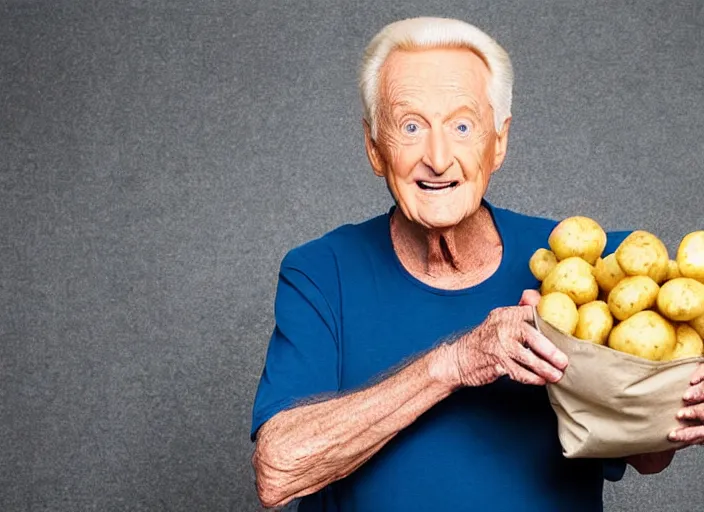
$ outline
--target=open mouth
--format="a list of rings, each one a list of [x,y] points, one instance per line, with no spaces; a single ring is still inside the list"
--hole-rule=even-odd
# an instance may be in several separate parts
[[[416,181],[417,185],[423,190],[428,191],[440,191],[449,190],[454,188],[459,185],[458,181],[433,182],[423,181]]]

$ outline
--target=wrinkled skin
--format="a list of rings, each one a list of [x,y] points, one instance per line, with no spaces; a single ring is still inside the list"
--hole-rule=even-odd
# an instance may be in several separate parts
[[[562,376],[562,371],[567,365],[567,357],[562,353],[530,324],[533,318],[533,309],[529,306],[500,308],[492,311],[484,322],[474,331],[474,335],[463,337],[458,343],[457,355],[458,359],[459,379],[463,386],[479,386],[488,384],[507,374],[511,379],[525,384],[542,385],[548,382],[557,382]]]
[[[378,139],[374,149],[380,153],[374,158],[373,167],[377,174],[384,177],[403,214],[412,222],[429,229],[453,229],[477,211],[491,175],[502,164],[506,149],[507,126],[502,134],[497,134],[493,122],[493,112],[486,94],[489,71],[481,59],[471,51],[442,49],[411,52],[392,52],[383,69],[381,94],[386,98],[378,112]],[[456,182],[456,186],[442,190],[425,190],[418,185],[419,180],[440,185]]]
[[[704,444],[704,364],[700,364],[694,373],[690,382],[690,386],[683,397],[685,405],[678,413],[678,418],[688,421],[692,425],[690,426],[678,429],[672,433],[670,437],[673,441],[684,442],[689,446],[694,445],[700,445]]]
[[[499,134],[495,130],[492,108],[485,93],[489,71],[480,57],[467,49],[438,49],[408,52],[404,51],[392,52],[382,69],[377,139],[372,141],[370,127],[365,124],[367,153],[374,172],[384,179],[398,206],[392,220],[392,238],[402,263],[412,274],[431,285],[447,289],[465,288],[484,280],[497,269],[502,253],[501,242],[488,212],[480,205],[491,176],[502,165],[506,152],[510,119],[505,122]]]

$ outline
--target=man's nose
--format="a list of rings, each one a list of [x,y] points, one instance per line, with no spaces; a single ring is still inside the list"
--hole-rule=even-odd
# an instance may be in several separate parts
[[[450,145],[447,139],[447,136],[441,128],[439,129],[433,129],[430,136],[426,153],[423,163],[432,169],[435,174],[441,175],[451,167],[453,160],[450,149]]]

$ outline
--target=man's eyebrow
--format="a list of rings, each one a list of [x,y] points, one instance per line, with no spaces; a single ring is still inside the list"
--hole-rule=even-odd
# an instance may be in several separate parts
[[[467,103],[462,105],[449,114],[446,119],[449,119],[462,113],[467,112],[475,118],[480,119],[481,117],[478,106],[476,101],[471,100]],[[391,103],[391,111],[394,112],[398,110],[408,110],[413,109],[413,105],[408,100],[396,100]]]
[[[481,117],[478,107],[477,103],[474,101],[470,101],[469,103],[462,105],[451,113],[447,118],[451,118],[456,116],[461,113],[465,112],[469,112],[473,116],[478,119],[482,118]]]
[[[409,101],[403,100],[396,100],[391,103],[391,108],[392,110],[403,109],[407,109],[411,107],[411,103]]]

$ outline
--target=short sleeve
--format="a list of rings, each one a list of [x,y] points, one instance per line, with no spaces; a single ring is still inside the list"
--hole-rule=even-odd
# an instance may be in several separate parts
[[[289,408],[304,400],[339,391],[337,324],[329,293],[324,293],[338,281],[333,267],[327,265],[308,254],[304,255],[294,250],[285,257],[279,273],[274,309],[275,325],[269,343],[265,361],[254,402],[250,438],[255,441],[257,432],[264,423],[279,412]]]
[[[627,464],[624,458],[620,458],[616,459],[605,459],[603,462],[603,469],[604,479],[608,481],[615,482],[620,481],[623,477],[627,468]]]

